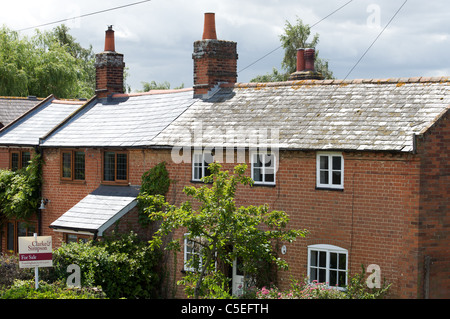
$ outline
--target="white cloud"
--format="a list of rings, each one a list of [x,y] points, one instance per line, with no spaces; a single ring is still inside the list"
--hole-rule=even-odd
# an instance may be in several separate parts
[[[238,42],[238,70],[248,66],[280,45],[279,36],[282,32],[286,19],[293,24],[298,16],[306,23],[313,25],[344,4],[349,0],[282,0],[245,0],[194,0],[188,1],[174,0],[168,1],[154,0],[149,2],[66,22],[71,28],[71,32],[83,46],[92,45],[95,52],[103,51],[105,29],[112,24],[116,33],[116,50],[124,54],[130,74],[129,81],[133,89],[139,89],[142,81],[169,81],[174,86],[184,83],[188,86],[192,85],[192,43],[201,38],[203,30],[203,13],[215,11],[217,34],[220,39]],[[351,75],[364,78],[404,76],[441,75],[449,71],[450,61],[448,54],[450,47],[450,38],[447,25],[450,18],[450,3],[444,0],[420,1],[409,0],[389,27],[381,36]],[[365,0],[352,2],[314,27],[312,33],[319,33],[320,39],[318,49],[322,58],[327,59],[336,77],[344,77],[374,40],[404,0]],[[5,2],[0,13],[0,21],[13,29],[19,29],[132,3],[137,0],[111,0],[107,1],[67,0],[18,0]],[[239,74],[238,81],[245,82],[257,75],[271,72],[273,66],[279,68],[284,51],[280,48]],[[54,25],[44,28],[52,29]]]

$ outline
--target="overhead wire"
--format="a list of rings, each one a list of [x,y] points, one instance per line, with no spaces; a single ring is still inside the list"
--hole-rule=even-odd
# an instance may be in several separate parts
[[[17,30],[17,32],[19,32],[42,27],[67,21],[90,16],[107,12],[125,8],[133,6],[152,1],[153,0],[143,0],[145,1],[140,1],[124,5],[111,8],[93,12],[69,18],[59,20],[42,24]]]
[[[312,28],[314,27],[334,14],[341,10],[352,2],[354,1],[352,0],[349,1],[333,11],[331,13],[324,17],[320,20],[313,24],[310,28]],[[237,72],[239,73],[251,67],[252,66],[265,58],[281,48],[282,48],[283,45],[281,45],[266,54],[253,62],[247,66]]]

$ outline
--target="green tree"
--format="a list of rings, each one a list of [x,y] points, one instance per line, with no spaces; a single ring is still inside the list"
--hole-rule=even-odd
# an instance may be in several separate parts
[[[166,81],[158,83],[156,81],[153,81],[149,82],[141,82],[142,86],[142,91],[139,92],[148,92],[151,90],[168,90],[171,88],[171,84],[170,83]],[[175,88],[175,89],[179,89],[184,88],[184,83],[181,84],[181,85]]]
[[[299,236],[305,236],[306,230],[288,230],[287,226],[289,219],[287,214],[282,211],[269,211],[268,205],[240,207],[236,206],[235,197],[238,184],[251,186],[254,182],[251,178],[244,175],[247,166],[243,164],[235,167],[234,174],[221,170],[221,165],[213,162],[209,167],[211,175],[203,178],[204,186],[198,188],[194,187],[185,187],[183,192],[195,202],[189,200],[183,203],[178,207],[165,202],[163,196],[159,195],[138,197],[139,200],[144,200],[148,205],[145,210],[151,220],[160,222],[159,228],[152,239],[151,244],[154,248],[162,247],[163,239],[177,229],[186,230],[188,240],[195,243],[200,249],[202,258],[195,258],[189,261],[198,272],[187,274],[179,284],[184,284],[187,295],[195,298],[204,297],[222,297],[227,295],[227,279],[223,271],[216,267],[218,262],[231,266],[234,260],[238,258],[242,261],[244,274],[248,277],[256,276],[258,267],[262,262],[273,263],[284,270],[288,267],[287,263],[276,255],[273,248],[274,241],[285,241],[292,242]],[[178,251],[181,249],[180,239],[174,239],[167,244],[166,249]]]
[[[311,35],[311,29],[308,24],[304,24],[302,20],[297,17],[297,24],[292,24],[287,20],[284,29],[284,34],[280,35],[280,40],[285,52],[281,65],[284,72],[280,72],[274,67],[271,74],[262,75],[258,76],[251,80],[251,82],[269,82],[286,81],[292,73],[296,72],[296,65],[297,49],[302,48],[316,48],[319,42],[319,35],[316,33],[310,42],[307,42]],[[329,70],[327,61],[319,58],[319,51],[316,49],[315,69],[320,72],[327,79],[333,78],[333,73]]]
[[[11,96],[22,96],[33,95],[41,97],[45,97],[51,94],[61,98],[88,98],[94,94],[95,82],[94,55],[91,48],[85,49],[68,33],[69,29],[63,25],[50,31],[40,32],[38,29],[32,37],[20,37],[18,33],[5,27],[0,28],[0,95]]]

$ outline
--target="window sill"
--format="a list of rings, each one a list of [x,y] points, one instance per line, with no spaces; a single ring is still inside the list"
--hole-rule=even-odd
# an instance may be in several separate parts
[[[254,182],[253,186],[256,187],[256,186],[259,187],[267,187],[272,188],[276,187],[276,184],[260,183],[258,183]]]
[[[344,190],[344,188],[336,188],[330,187],[320,186],[316,186],[315,189],[318,190],[332,191],[336,191],[343,192]]]
[[[84,180],[70,180],[60,179],[60,183],[63,184],[86,184],[86,181]]]

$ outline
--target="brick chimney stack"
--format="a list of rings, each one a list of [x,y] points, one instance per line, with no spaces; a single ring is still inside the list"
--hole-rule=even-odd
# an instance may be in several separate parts
[[[115,93],[124,93],[124,79],[123,75],[125,64],[123,60],[123,54],[117,53],[115,50],[115,46],[114,31],[110,25],[105,34],[105,47],[104,52],[97,54],[95,63],[96,73],[96,88],[95,92],[98,98],[104,98]]]
[[[315,70],[315,49],[309,48],[304,49],[302,48],[297,50],[297,68],[296,72],[295,72],[290,75],[289,80],[304,80],[313,79],[320,80],[324,79],[321,73]]]
[[[194,63],[194,97],[206,97],[209,92],[221,83],[237,83],[237,60],[238,58],[236,42],[226,41],[217,39],[215,24],[215,13],[205,13],[204,30],[202,40],[194,41],[194,51],[192,56]]]

